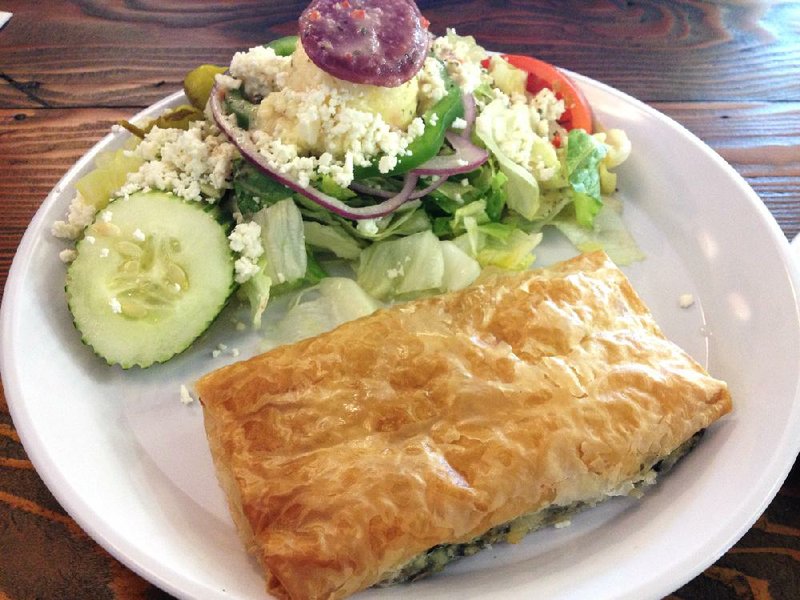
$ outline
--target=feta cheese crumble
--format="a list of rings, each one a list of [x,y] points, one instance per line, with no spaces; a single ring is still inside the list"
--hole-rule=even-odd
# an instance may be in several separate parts
[[[59,259],[64,263],[71,263],[77,256],[77,252],[73,249],[70,248],[62,250],[59,254]]]
[[[180,400],[182,404],[186,405],[193,404],[194,400],[187,387],[187,386],[182,384],[180,387]]]
[[[96,208],[93,204],[87,203],[81,194],[78,191],[71,201],[68,210],[67,219],[57,221],[52,225],[51,230],[52,235],[58,238],[73,240],[78,239],[85,228],[93,222],[96,212]]]
[[[237,283],[244,283],[259,272],[258,259],[265,253],[261,238],[261,227],[258,223],[250,221],[238,224],[228,237],[230,249],[239,254],[239,258],[234,262],[235,278]]]
[[[446,35],[435,39],[432,45],[432,51],[435,56],[443,61],[450,75],[464,92],[471,93],[488,79],[480,63],[488,57],[487,51],[477,44],[472,36],[458,36],[453,29],[448,29]]]
[[[262,46],[256,46],[247,51],[235,53],[232,59],[229,71],[232,78],[242,80],[245,92],[252,96],[264,97],[272,92],[284,87],[287,75],[291,67],[292,57],[277,56],[272,48],[266,48]],[[239,86],[226,80],[225,82],[229,88]],[[219,74],[216,78],[219,82]]]
[[[230,185],[233,159],[239,156],[235,146],[229,142],[213,123],[201,120],[191,122],[187,130],[153,127],[130,154],[146,161],[136,171],[129,173],[118,195],[126,197],[135,192],[157,190],[171,192],[186,200],[215,202]]]
[[[217,358],[226,353],[233,357],[238,357],[240,354],[240,350],[235,347],[229,348],[225,343],[220,343],[212,352],[212,357]]]

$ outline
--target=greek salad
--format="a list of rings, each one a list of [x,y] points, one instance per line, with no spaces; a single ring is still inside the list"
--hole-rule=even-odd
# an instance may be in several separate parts
[[[190,346],[233,298],[250,306],[250,326],[262,328],[262,315],[271,298],[313,287],[326,302],[338,303],[348,318],[361,314],[348,305],[367,307],[465,288],[487,269],[517,270],[531,267],[545,227],[560,230],[580,251],[602,247],[621,265],[643,258],[622,220],[614,169],[628,158],[632,147],[623,130],[601,128],[578,87],[559,69],[530,57],[489,53],[473,39],[450,30],[437,38],[414,3],[314,0],[299,19],[299,36],[284,37],[236,54],[228,66],[202,65],[185,76],[186,103],[147,123],[120,123],[131,134],[124,148],[97,156],[95,168],[79,181],[66,218],[52,225],[53,234],[71,243],[60,255],[66,264],[66,298],[76,326],[86,344],[111,365],[146,367],[169,359]]]

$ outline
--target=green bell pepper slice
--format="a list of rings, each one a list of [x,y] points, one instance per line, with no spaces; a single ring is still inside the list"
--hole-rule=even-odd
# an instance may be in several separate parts
[[[285,57],[293,54],[296,48],[298,40],[298,36],[286,36],[274,40],[264,45],[267,48],[271,48],[275,51],[276,55]]]

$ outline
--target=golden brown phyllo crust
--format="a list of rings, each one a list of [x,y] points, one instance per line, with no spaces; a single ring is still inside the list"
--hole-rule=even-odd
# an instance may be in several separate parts
[[[683,351],[666,339],[622,272],[601,252],[584,255],[549,268],[488,279],[466,290],[398,305],[344,325],[331,332],[215,371],[197,382],[211,450],[235,520],[247,546],[265,568],[268,591],[280,598],[340,598],[367,587],[436,544],[467,542],[496,525],[544,508],[602,499],[732,409],[726,384],[711,377]]]

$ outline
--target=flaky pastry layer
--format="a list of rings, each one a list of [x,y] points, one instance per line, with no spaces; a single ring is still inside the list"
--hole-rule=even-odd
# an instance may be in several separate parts
[[[664,336],[622,272],[601,252],[584,255],[549,268],[489,279],[466,290],[402,304],[343,325],[333,331],[221,369],[203,377],[196,386],[204,408],[207,435],[220,479],[244,542],[265,568],[268,591],[279,598],[340,598],[370,586],[417,555],[438,544],[466,542],[500,524],[544,508],[601,499],[732,409],[728,389]]]

